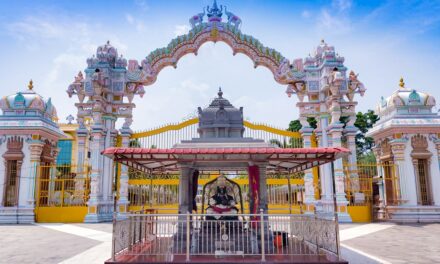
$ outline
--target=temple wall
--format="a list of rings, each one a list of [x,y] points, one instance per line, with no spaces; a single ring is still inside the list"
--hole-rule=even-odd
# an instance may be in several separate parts
[[[32,176],[32,172],[33,168],[30,160],[30,153],[29,144],[24,140],[22,151],[24,155],[23,161],[21,169],[19,196],[19,206],[24,207],[28,207],[31,205],[28,201],[34,200],[33,188],[35,188],[35,180]],[[33,202],[32,205],[33,207]]]
[[[0,144],[0,161],[1,159],[0,166],[0,205],[4,204],[3,203],[4,192],[4,188],[6,172],[5,164],[4,159],[2,156],[6,152],[7,148],[6,142],[2,142],[4,143]]]
[[[428,140],[428,150],[433,154],[431,158],[430,171],[430,175],[432,190],[434,205],[440,206],[440,169],[439,158],[437,150],[434,142],[430,140]]]
[[[411,140],[408,140],[405,145],[404,160],[399,171],[400,175],[400,184],[402,192],[402,199],[407,200],[407,202],[403,205],[417,205],[417,199],[416,180],[414,168],[412,161],[411,153],[412,151]],[[409,139],[414,135],[408,135]]]

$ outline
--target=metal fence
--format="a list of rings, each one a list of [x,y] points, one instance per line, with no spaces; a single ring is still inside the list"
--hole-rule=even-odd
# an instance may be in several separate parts
[[[85,166],[80,168],[72,165],[42,165],[38,167],[38,173],[37,190],[36,194],[37,198],[37,207],[57,207],[80,206],[86,206],[90,191],[90,183],[88,166]]]
[[[112,253],[113,260],[126,257],[132,260],[136,259],[145,261],[152,260],[158,260],[167,261],[179,256],[189,261],[192,257],[213,257],[232,256],[253,257],[258,256],[263,260],[268,256],[321,255],[329,254],[338,255],[339,248],[338,241],[338,227],[334,219],[321,218],[317,216],[293,215],[272,215],[262,214],[225,215],[229,220],[215,220],[216,215],[188,214],[129,214],[127,219],[114,221]]]
[[[199,137],[197,130],[199,121],[198,118],[192,118],[179,123],[166,124],[155,128],[136,132],[132,134],[131,139],[130,147],[159,148],[170,148],[174,146],[174,144],[179,143],[183,140],[190,140]],[[303,142],[301,133],[297,132],[288,131],[283,128],[279,128],[261,123],[253,123],[248,121],[244,121],[243,124],[245,128],[244,137],[251,137],[255,139],[261,139],[268,143],[271,143],[283,148],[299,148],[303,147]]]

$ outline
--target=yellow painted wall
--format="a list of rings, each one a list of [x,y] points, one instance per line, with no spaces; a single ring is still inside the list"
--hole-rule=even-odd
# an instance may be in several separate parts
[[[84,222],[84,219],[87,213],[87,206],[72,206],[70,207],[37,207],[35,210],[36,218],[36,222],[43,223],[80,223]]]
[[[348,212],[351,217],[353,222],[363,222],[363,223],[372,221],[371,216],[371,206],[369,205],[351,205],[349,206],[348,207]]]

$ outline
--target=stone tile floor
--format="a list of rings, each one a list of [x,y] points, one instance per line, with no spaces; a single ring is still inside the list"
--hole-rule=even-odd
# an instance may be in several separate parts
[[[111,223],[103,224],[53,224],[19,225],[0,225],[0,263],[102,263],[110,257],[111,245]],[[385,263],[440,263],[440,224],[432,224],[400,225],[385,223],[373,223],[371,224],[341,224],[341,251],[344,258],[355,264]]]

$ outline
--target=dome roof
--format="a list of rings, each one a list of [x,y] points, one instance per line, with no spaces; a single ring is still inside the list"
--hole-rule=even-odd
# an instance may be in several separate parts
[[[27,90],[18,92],[12,95],[6,96],[0,99],[0,109],[2,109],[4,116],[14,112],[14,115],[25,115],[30,114],[37,112],[41,114],[45,117],[52,120],[57,119],[57,114],[56,109],[53,105],[50,98],[46,101],[42,96],[36,93],[33,89],[33,84],[32,79],[29,83]]]
[[[386,98],[382,97],[380,102],[376,109],[379,114],[383,113],[388,112],[397,108],[407,108],[412,107],[429,108],[429,109],[435,106],[436,102],[434,97],[426,93],[418,91],[414,89],[410,89],[406,88],[402,77],[400,80],[399,87],[390,97]]]
[[[212,101],[208,107],[202,110],[199,106],[198,110],[199,122],[199,126],[198,130],[201,138],[210,137],[242,137],[244,132],[243,121],[243,108],[238,109],[233,106],[227,99],[223,98],[223,92],[219,88],[218,96]]]

